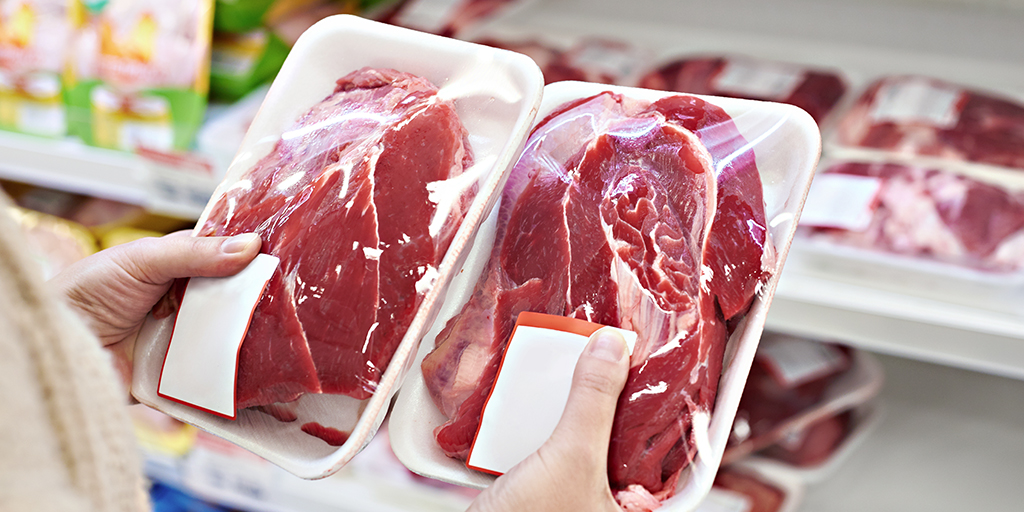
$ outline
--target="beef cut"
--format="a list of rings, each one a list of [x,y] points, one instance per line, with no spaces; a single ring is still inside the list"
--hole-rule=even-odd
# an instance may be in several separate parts
[[[629,378],[619,402],[609,453],[609,477],[621,503],[655,500],[672,494],[678,474],[695,458],[692,417],[711,413],[731,322],[744,313],[774,264],[774,254],[766,228],[761,183],[752,155],[726,112],[693,96],[676,95],[649,104],[608,92],[566,104],[537,124],[502,194],[494,248],[470,300],[437,337],[436,347],[421,364],[428,391],[449,420],[434,432],[440,447],[450,456],[465,460],[478,427],[482,408],[496,377],[504,349],[519,311],[529,311],[568,316],[636,331],[639,337],[632,357]]]
[[[735,460],[740,456],[762,449],[778,441],[786,432],[787,422],[814,409],[821,404],[829,387],[848,372],[852,367],[852,351],[848,347],[767,334],[762,339],[747,379],[746,385],[737,411],[723,463]]]
[[[263,238],[262,251],[282,259],[254,313],[240,351],[235,406],[242,408],[292,401],[305,393],[343,394],[362,399],[370,397],[426,291],[437,276],[436,269],[460,221],[473,189],[455,190],[442,185],[463,173],[472,160],[466,132],[451,102],[437,97],[438,88],[421,78],[395,70],[362,68],[338,80],[334,92],[302,115],[267,155],[220,196],[198,233],[204,236],[223,236],[253,231]]]
[[[834,174],[872,177],[882,182],[867,228],[859,231],[827,227],[803,226],[800,235],[844,245],[908,256],[930,259],[988,271],[1010,271],[1024,268],[1024,195],[998,185],[947,171],[888,163],[840,162],[828,168],[823,175]]]
[[[836,453],[845,440],[849,438],[855,424],[853,420],[854,410],[848,410],[838,414],[822,418],[800,430],[792,432],[775,444],[771,445],[760,453],[767,457],[778,460],[797,467],[813,467],[827,462],[832,455]]]
[[[645,74],[639,83],[641,87],[662,90],[780,102],[795,105],[806,111],[820,124],[836,106],[847,90],[847,85],[840,75],[826,70],[806,69],[795,65],[753,60],[748,58],[705,57],[675,60]]]
[[[750,472],[737,469],[726,468],[719,471],[716,477],[713,488],[722,491],[730,492],[743,497],[748,507],[741,509],[749,512],[779,512],[787,496],[785,491]],[[722,510],[712,506],[709,510]],[[698,507],[698,512],[702,511],[704,507]]]
[[[909,155],[923,155],[1024,169],[1024,105],[1021,101],[965,88],[935,79],[913,76],[897,76],[884,78],[871,85],[841,120],[836,141],[843,145],[879,149]]]

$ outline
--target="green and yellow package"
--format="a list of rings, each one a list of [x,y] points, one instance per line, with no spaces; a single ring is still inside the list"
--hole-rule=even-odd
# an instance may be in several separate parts
[[[183,150],[190,146],[204,116],[207,99],[213,0],[72,0],[70,18],[75,29],[64,74],[69,132],[96,146],[132,151],[140,147],[158,151]]]
[[[60,75],[67,46],[72,30],[68,20],[67,8],[69,0],[0,0],[0,128],[45,136],[63,136],[67,130]]]

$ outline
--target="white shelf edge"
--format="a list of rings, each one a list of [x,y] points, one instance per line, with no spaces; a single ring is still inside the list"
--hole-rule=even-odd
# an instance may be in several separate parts
[[[0,130],[0,178],[75,193],[93,196],[143,206],[153,213],[194,220],[202,214],[202,207],[159,199],[152,191],[150,172],[144,158],[135,154],[88,146],[74,139],[53,139]],[[213,186],[209,186],[209,191],[212,196]]]

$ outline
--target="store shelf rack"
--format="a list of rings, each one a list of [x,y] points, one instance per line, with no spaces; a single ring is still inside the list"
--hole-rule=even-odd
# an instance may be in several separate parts
[[[211,167],[207,172],[197,172],[193,169],[180,168],[137,154],[87,146],[76,139],[51,139],[16,133],[0,131],[0,178],[40,186],[144,206],[153,213],[193,220],[198,218],[217,184],[216,173]]]

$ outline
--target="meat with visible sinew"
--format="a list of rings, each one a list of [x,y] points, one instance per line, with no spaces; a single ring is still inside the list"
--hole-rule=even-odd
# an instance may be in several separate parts
[[[450,320],[421,366],[429,392],[450,420],[435,431],[437,442],[448,455],[465,460],[479,424],[481,410],[494,382],[504,348],[518,312],[529,311],[569,316],[638,332],[628,382],[620,398],[609,453],[609,479],[622,504],[656,501],[674,492],[677,476],[696,457],[692,418],[710,414],[718,384],[730,321],[744,313],[775,262],[766,227],[760,179],[751,153],[737,150],[746,144],[724,110],[692,96],[671,96],[651,104],[607,92],[566,104],[537,125],[501,196],[495,245],[475,291],[461,312]]]
[[[459,224],[473,189],[452,189],[451,179],[461,175],[472,159],[465,130],[451,102],[437,97],[437,88],[423,78],[394,70],[364,68],[339,79],[333,93],[308,111],[284,134],[271,151],[220,196],[198,233],[203,236],[225,236],[256,231],[263,240],[262,251],[282,259],[254,313],[240,351],[235,406],[241,408],[293,401],[305,393],[345,394],[361,400],[371,396],[424,295],[437,277],[437,268]]]

